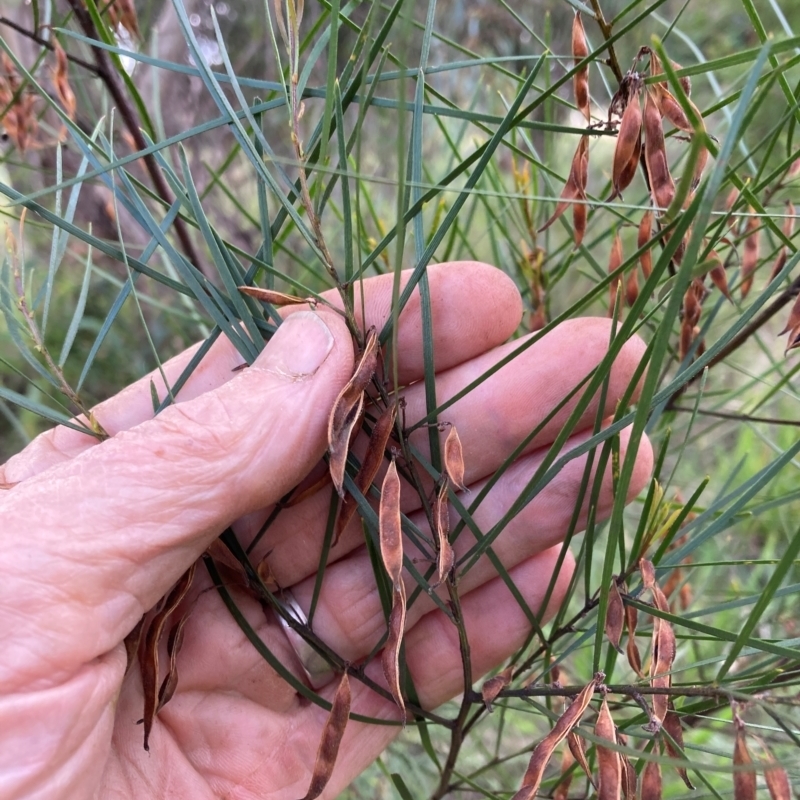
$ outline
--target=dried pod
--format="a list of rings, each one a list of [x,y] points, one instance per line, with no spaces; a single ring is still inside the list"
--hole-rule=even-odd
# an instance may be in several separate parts
[[[191,586],[197,564],[193,564],[181,577],[169,594],[158,612],[152,619],[145,635],[144,646],[140,652],[140,663],[144,701],[144,749],[149,751],[149,738],[159,706],[158,678],[159,668],[159,643],[169,617],[175,611],[186,596]]]
[[[597,793],[598,800],[620,800],[622,777],[620,756],[617,750],[596,743],[596,750],[599,776]],[[594,731],[595,736],[599,739],[604,739],[610,742],[615,747],[617,743],[615,725],[611,716],[606,696],[604,696]]]
[[[791,239],[794,233],[795,213],[795,209],[791,200],[786,200],[786,215],[782,230],[787,239]],[[782,270],[787,260],[788,254],[785,244],[780,250],[772,269],[769,280],[770,282],[775,279]]]
[[[74,121],[77,106],[75,96],[69,82],[68,71],[68,59],[56,36],[51,36],[50,40],[52,44],[56,58],[56,66],[53,72],[53,82],[56,94],[66,113],[69,118]]]
[[[399,660],[405,625],[406,607],[406,594],[404,582],[401,580],[394,584],[392,595],[392,606],[389,617],[388,626],[388,634],[382,655],[382,667],[390,691],[401,712],[405,715],[405,705],[401,689]]]
[[[709,260],[712,260],[713,265],[708,274],[714,284],[722,293],[726,298],[732,302],[732,297],[729,290],[727,280],[726,271],[722,261],[718,254],[712,250],[709,254]]]
[[[781,332],[780,336],[788,332],[789,336],[786,351],[796,348],[800,345],[800,295],[794,303],[790,312],[789,319],[785,328]]]
[[[654,93],[654,97],[661,115],[665,118],[676,128],[690,134],[694,134],[694,129],[682,107],[676,99],[663,84],[657,84]]]
[[[608,269],[609,274],[613,273],[618,270],[623,261],[622,241],[618,229],[617,231],[610,251]],[[613,317],[616,308],[618,287],[621,281],[621,277],[614,278],[609,286],[610,295],[608,316]],[[617,312],[621,314],[621,305]]]
[[[363,407],[364,393],[377,368],[378,358],[377,335],[374,328],[368,332],[365,348],[350,380],[341,391],[335,402],[330,415],[328,424],[329,468],[334,485],[341,497],[343,493],[344,475],[351,438],[355,431],[356,423],[360,420]]]
[[[432,588],[444,583],[455,564],[455,554],[449,539],[449,524],[448,479],[444,479],[441,485],[434,506],[434,518],[436,525],[437,547],[437,582]]]
[[[643,120],[645,143],[645,157],[649,175],[654,206],[658,209],[665,210],[670,206],[675,194],[675,187],[668,165],[660,112],[651,90],[646,88],[645,95],[645,106]]]
[[[733,772],[734,790],[734,800],[756,800],[756,773],[754,769],[740,769]],[[735,767],[752,767],[753,763],[747,747],[744,722],[735,714],[734,721],[736,729],[736,734],[734,746],[733,763]]]
[[[612,197],[621,195],[623,190],[629,185],[633,178],[638,164],[641,144],[642,114],[638,91],[634,91],[624,111],[618,132],[613,161],[612,180],[614,191]]]
[[[660,764],[654,761],[648,761],[642,773],[641,792],[641,800],[661,800],[662,796],[662,778]]]
[[[402,583],[403,553],[403,546],[400,503],[401,485],[394,459],[390,464],[382,484],[379,512],[380,547],[384,566],[394,587]]]
[[[624,607],[622,599],[616,579],[612,579],[606,613],[605,626],[605,633],[613,647],[619,652],[621,652],[620,643],[624,622]]]
[[[792,796],[791,787],[786,769],[779,765],[770,751],[764,746],[766,761],[764,768],[764,776],[770,796],[771,800],[791,800]]]
[[[167,644],[168,669],[159,691],[156,714],[171,700],[177,687],[178,682],[177,657],[182,646],[185,627],[191,612],[186,612],[171,628]]]
[[[650,240],[652,227],[653,213],[648,210],[643,216],[638,229],[637,249],[641,250]],[[649,249],[642,252],[640,256],[640,261],[645,279],[648,279],[652,273],[652,257],[651,250]]]
[[[585,774],[592,786],[596,788],[596,783],[586,757],[584,744],[584,740],[572,729],[567,736],[567,745],[573,757]]]
[[[348,674],[344,672],[331,704],[331,709],[323,730],[313,770],[309,788],[303,800],[313,800],[321,795],[329,781],[333,771],[349,717],[351,702],[351,693]]]
[[[628,275],[626,282],[625,290],[626,302],[629,307],[633,306],[637,299],[639,294],[638,275],[636,267],[634,265]]]
[[[396,405],[390,405],[381,412],[373,427],[365,454],[354,480],[359,491],[365,495],[377,474],[384,457],[385,450],[395,422],[396,414]],[[334,537],[332,544],[336,544],[355,513],[358,505],[356,500],[350,493],[346,493],[338,514]]]
[[[636,800],[638,779],[636,771],[628,757],[624,754],[620,752],[621,770],[621,792],[623,800]],[[623,734],[619,733],[617,735],[618,740],[621,745],[627,745],[627,739]]]
[[[575,202],[572,209],[573,217],[573,235],[575,247],[579,247],[583,240],[585,234],[587,221],[587,207],[585,203],[585,194],[581,199],[582,202]]]
[[[627,605],[625,608],[626,626],[628,635],[627,642],[626,653],[629,665],[640,678],[644,678],[641,659],[635,636],[638,618],[638,611],[633,605]]]
[[[668,711],[664,718],[662,725],[662,732],[669,735],[662,737],[667,749],[668,753],[672,758],[679,759],[684,757],[683,750],[684,748],[682,727],[678,716],[671,701],[668,704]],[[687,771],[684,767],[675,767],[684,784],[691,790],[696,789],[689,779]]]
[[[758,262],[760,249],[760,222],[758,216],[751,216],[747,219],[741,270],[742,277],[741,290],[742,300],[746,297],[752,287],[753,279],[753,274],[758,266]],[[750,211],[752,214],[754,211],[751,206]]]
[[[588,122],[591,120],[589,100],[588,63],[576,72],[573,78],[573,82],[576,105]],[[580,12],[576,11],[573,21],[572,30],[572,53],[575,66],[589,55],[585,32],[581,18]]]
[[[572,767],[574,763],[574,759],[569,748],[563,748],[562,757],[560,768],[561,777],[553,793],[553,800],[567,800],[569,790],[572,780]]]
[[[550,731],[534,749],[520,788],[511,800],[533,800],[539,788],[545,768],[556,747],[579,722],[597,687],[605,677],[603,673],[597,673],[592,680],[581,692],[561,716]]]
[[[317,302],[314,298],[308,297],[304,298],[268,289],[251,286],[237,286],[238,289],[241,293],[277,307],[295,305],[310,304],[313,308]]]
[[[482,699],[488,711],[492,711],[492,703],[499,693],[510,684],[513,674],[514,665],[510,665],[491,678],[486,680],[483,685],[481,691]]]
[[[463,448],[455,425],[450,425],[450,429],[444,444],[443,458],[445,470],[450,480],[455,487],[462,491],[467,491],[464,482],[465,468],[463,454]]]
[[[582,136],[573,158],[568,178],[560,197],[554,213],[537,232],[542,232],[560,217],[573,200],[586,200],[585,190],[588,178],[588,144],[589,140],[587,136]],[[585,206],[583,216],[583,226],[580,232],[580,240],[582,238],[585,227]],[[577,229],[575,230],[576,246],[580,243]],[[576,214],[575,210],[580,204],[573,204],[573,216]]]

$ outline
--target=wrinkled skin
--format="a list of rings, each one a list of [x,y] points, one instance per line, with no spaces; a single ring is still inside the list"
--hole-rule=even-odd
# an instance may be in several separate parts
[[[247,545],[274,503],[301,480],[318,477],[330,408],[354,367],[353,347],[341,317],[321,307],[315,312],[295,309],[253,366],[239,372],[240,356],[220,340],[177,398],[179,402],[152,419],[149,376],[97,407],[96,416],[112,437],[103,443],[64,427],[45,433],[0,469],[0,480],[14,485],[0,493],[3,559],[0,563],[0,796],[48,798],[296,798],[305,794],[326,712],[299,697],[258,655],[225,608],[201,563],[188,605],[192,609],[178,663],[180,679],[176,695],[157,717],[146,753],[142,745],[142,690],[138,668],[126,673],[124,638],[228,524]],[[612,324],[606,319],[576,319],[559,327],[447,410],[443,417],[457,426],[463,445],[469,503],[505,457],[604,356]],[[464,262],[430,268],[438,403],[448,398],[521,343],[505,343],[519,324],[523,307],[517,290],[504,274],[486,265]],[[385,632],[385,621],[357,518],[331,553],[313,627],[345,659],[364,657]],[[493,546],[533,610],[541,606],[574,505],[586,461],[578,456],[506,527]],[[485,558],[459,580],[475,678],[500,663],[525,641],[530,624]],[[254,557],[267,554],[275,577],[308,610],[331,495],[329,486],[279,515]],[[431,709],[463,690],[457,631],[424,594],[408,611],[406,641],[407,663],[423,705]],[[530,478],[574,405],[574,399],[548,423],[475,511],[476,522],[486,531],[500,518]],[[401,317],[398,353],[408,425],[425,414],[419,300],[415,294]],[[350,721],[326,796],[333,797],[376,757],[397,733],[399,726],[374,726]],[[298,676],[303,673],[282,629],[253,598],[233,586],[232,594],[259,635]],[[625,344],[611,374],[604,414],[612,414],[644,351],[636,338]],[[391,305],[391,275],[365,282],[365,325],[383,326]],[[353,679],[353,712],[398,721],[397,707]],[[653,456],[646,440],[640,445],[630,493],[633,498],[649,479]],[[574,564],[568,557],[556,581],[549,612],[559,607]],[[567,448],[588,436],[598,411],[595,397]],[[414,493],[405,491],[402,509],[421,527],[426,527]],[[611,513],[611,478],[605,475],[597,517]],[[166,364],[168,381],[177,378],[192,351]],[[473,544],[466,532],[454,543],[458,558]],[[428,430],[420,428],[411,439],[425,453]],[[367,671],[376,681],[383,682],[378,660]],[[161,397],[166,393],[162,379],[152,375]],[[336,679],[320,691],[330,699]]]

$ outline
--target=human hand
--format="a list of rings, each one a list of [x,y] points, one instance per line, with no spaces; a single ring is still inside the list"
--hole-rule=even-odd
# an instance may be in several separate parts
[[[218,341],[171,406],[153,419],[149,375],[96,408],[96,417],[113,438],[101,443],[62,427],[42,435],[0,470],[0,481],[17,485],[0,494],[3,558],[0,564],[0,731],[0,796],[7,797],[297,798],[306,792],[326,711],[301,699],[262,659],[231,617],[201,565],[194,583],[175,696],[157,716],[147,753],[142,746],[142,684],[138,669],[126,673],[124,637],[229,524],[246,547],[276,501],[320,466],[330,408],[354,369],[351,339],[340,316],[321,308],[292,313],[252,367],[233,373],[241,358],[226,341]],[[463,444],[467,483],[475,494],[510,452],[604,356],[612,323],[604,319],[579,319],[558,327],[447,410],[443,417],[457,425]],[[434,265],[429,271],[439,403],[472,381],[520,343],[503,344],[519,325],[522,301],[504,273],[482,264]],[[331,551],[313,628],[331,648],[352,663],[364,658],[385,633],[385,620],[357,519]],[[504,529],[493,546],[531,608],[539,609],[572,514],[586,461],[578,456]],[[458,581],[476,679],[506,658],[528,637],[529,621],[485,557]],[[281,513],[253,554],[256,561],[268,552],[273,576],[309,609],[332,490],[327,487]],[[408,610],[405,641],[407,664],[423,706],[432,709],[464,689],[457,630],[423,594]],[[548,423],[475,511],[475,522],[486,531],[503,515],[535,470],[575,404],[574,399]],[[408,424],[425,415],[422,355],[419,301],[415,294],[400,318],[398,353]],[[349,721],[326,797],[334,796],[381,752],[400,728]],[[245,591],[229,590],[264,642],[299,675],[303,674],[282,627]],[[644,351],[642,342],[627,341],[611,373],[604,413],[612,414]],[[381,327],[390,314],[392,275],[365,281],[366,325]],[[397,721],[400,712],[388,699],[353,680],[352,712]],[[647,440],[640,445],[630,496],[646,485],[653,461]],[[568,558],[559,573],[549,608],[557,609],[569,582],[573,562]],[[598,411],[593,398],[567,447],[588,436]],[[405,492],[402,510],[422,528],[425,520],[412,493]],[[596,517],[607,517],[612,506],[611,476],[605,478]],[[164,366],[168,381],[174,381],[191,356],[191,349]],[[454,544],[457,559],[474,543],[465,531]],[[426,454],[428,431],[418,430],[411,439]],[[366,673],[382,683],[380,664],[372,663]],[[166,391],[157,373],[152,376],[161,397]],[[319,693],[332,698],[336,680]]]

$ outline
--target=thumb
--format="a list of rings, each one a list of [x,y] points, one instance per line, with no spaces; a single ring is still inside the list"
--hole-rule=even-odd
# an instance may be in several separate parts
[[[59,661],[59,650],[69,662],[77,657],[81,664],[114,646],[228,524],[238,517],[277,500],[306,475],[325,452],[327,420],[332,404],[353,370],[353,349],[344,321],[330,313],[298,312],[287,318],[253,365],[220,388],[165,410],[162,414],[114,437],[71,460],[24,481],[0,497],[0,516],[8,522],[7,531],[26,531],[26,537],[7,537],[0,573],[0,608],[16,607],[15,599],[27,593],[31,552],[38,552],[48,580],[37,587],[37,614],[44,627],[32,626],[31,634],[46,638],[30,649],[18,638],[6,642],[23,661],[47,651],[43,666]],[[75,653],[74,630],[93,630],[88,652]]]

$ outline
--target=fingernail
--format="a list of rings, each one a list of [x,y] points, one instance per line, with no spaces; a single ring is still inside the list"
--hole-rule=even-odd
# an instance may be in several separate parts
[[[330,330],[319,315],[310,311],[302,311],[291,314],[280,326],[262,353],[254,363],[253,367],[270,370],[291,379],[300,379],[314,374],[324,362],[334,345],[334,338]]]

